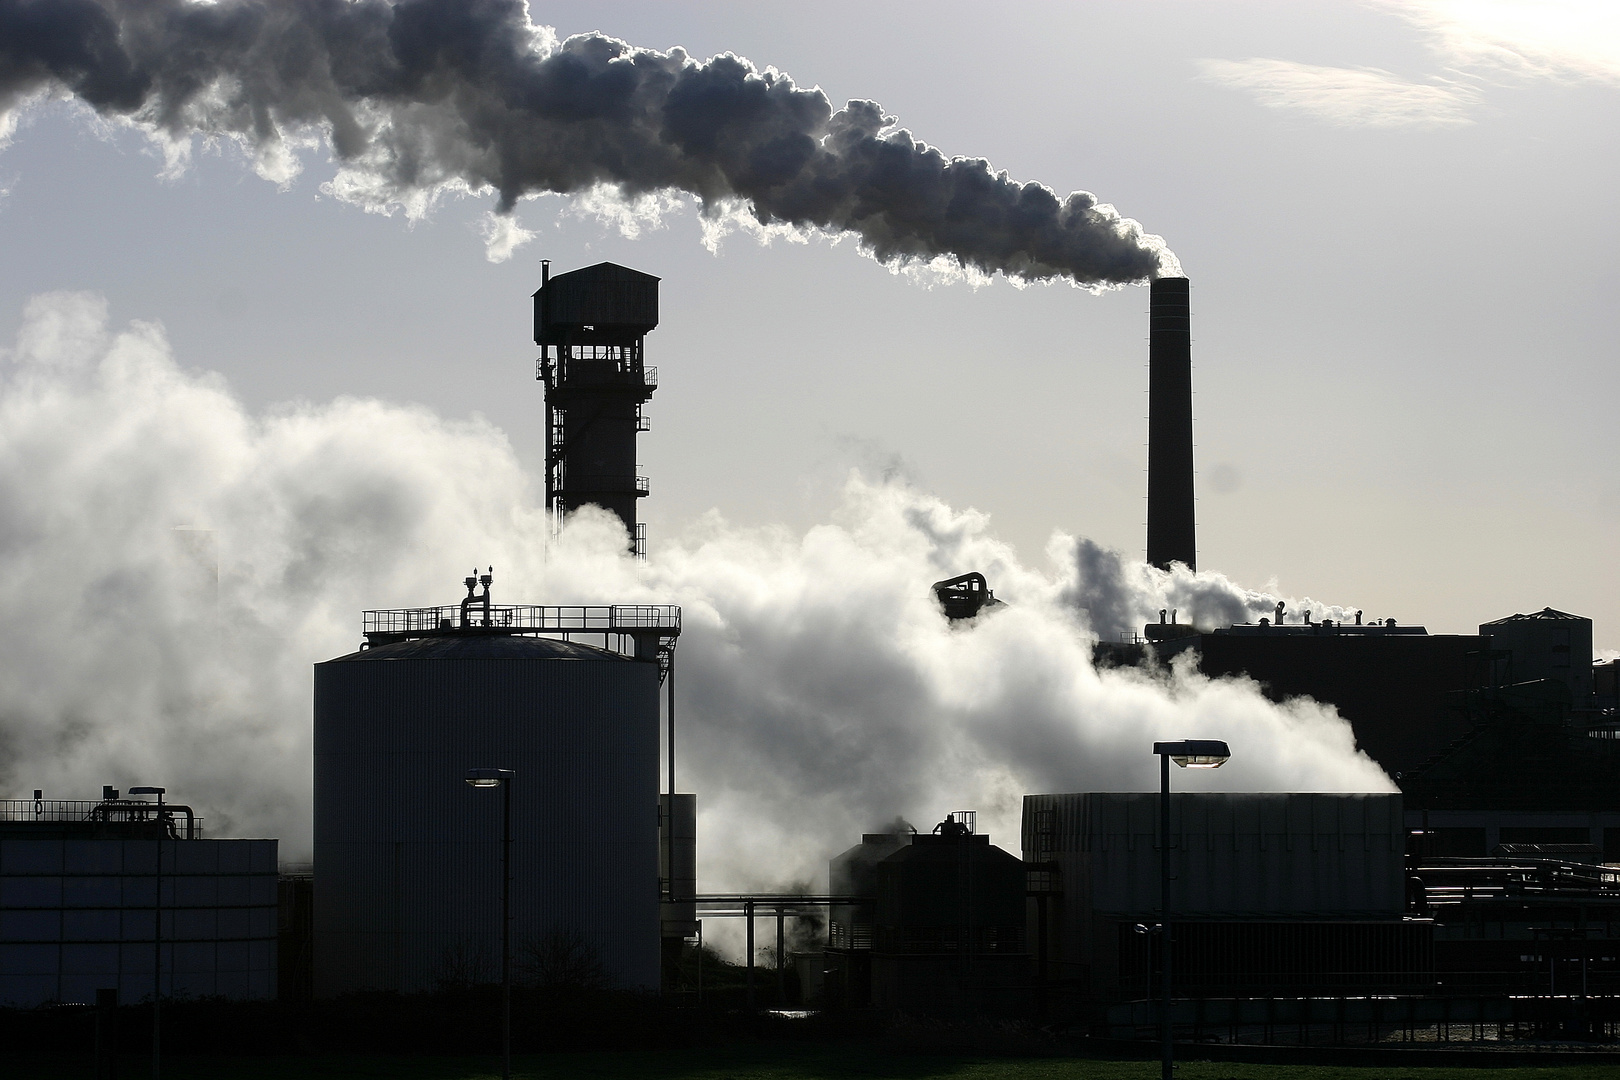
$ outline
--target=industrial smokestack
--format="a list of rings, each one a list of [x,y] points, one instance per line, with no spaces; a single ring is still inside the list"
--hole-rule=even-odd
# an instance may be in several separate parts
[[[1190,282],[1183,277],[1160,277],[1151,283],[1150,326],[1148,511],[1147,562],[1167,571],[1174,561],[1196,570],[1190,333]]]

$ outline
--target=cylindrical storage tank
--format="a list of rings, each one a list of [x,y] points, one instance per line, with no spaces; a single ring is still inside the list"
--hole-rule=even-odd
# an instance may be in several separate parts
[[[318,998],[367,989],[413,992],[500,978],[501,789],[473,789],[464,780],[469,768],[511,769],[512,942],[515,978],[521,981],[542,956],[569,957],[576,976],[596,963],[609,986],[656,989],[659,963],[658,816],[659,683],[656,663],[557,639],[473,632],[420,638],[363,650],[315,666],[315,842],[314,981]]]

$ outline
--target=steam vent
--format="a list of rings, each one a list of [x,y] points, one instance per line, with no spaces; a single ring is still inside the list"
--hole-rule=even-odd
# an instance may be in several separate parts
[[[1196,570],[1190,338],[1190,284],[1187,278],[1156,278],[1151,285],[1150,330],[1148,508],[1147,561],[1166,571],[1174,561]]]
[[[535,294],[535,341],[543,350],[537,364],[537,378],[545,383],[550,426],[547,456],[547,504],[558,517],[591,503],[615,513],[623,523],[633,552],[645,555],[645,533],[637,521],[636,500],[648,494],[648,481],[637,473],[636,435],[650,426],[641,409],[656,389],[657,370],[644,364],[644,336],[658,326],[658,278],[608,261],[551,278],[548,261],[542,263],[542,286]]]

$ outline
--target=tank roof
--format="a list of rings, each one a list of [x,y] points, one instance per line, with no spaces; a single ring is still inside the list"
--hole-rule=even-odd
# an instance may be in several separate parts
[[[495,632],[496,633],[461,633],[422,637],[380,645],[335,658],[329,662],[374,661],[410,659],[521,659],[588,660],[630,662],[629,658],[607,649],[557,638]]]
[[[1491,626],[1530,621],[1574,621],[1591,622],[1587,618],[1546,607],[1539,612],[1527,614],[1516,614],[1481,624],[1483,626]]]

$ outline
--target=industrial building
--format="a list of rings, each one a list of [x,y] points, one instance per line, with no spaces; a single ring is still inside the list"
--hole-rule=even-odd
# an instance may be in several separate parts
[[[27,1008],[52,1003],[94,1003],[99,990],[115,989],[122,1003],[152,1000],[155,982],[163,998],[272,999],[277,992],[277,841],[273,839],[212,839],[203,836],[203,822],[188,806],[163,802],[163,788],[138,789],[156,798],[124,798],[108,787],[100,800],[33,799],[0,801],[0,1005]]]
[[[574,933],[603,959],[617,986],[652,988],[702,930],[703,916],[746,919],[752,1003],[754,919],[774,913],[780,947],[785,919],[825,908],[829,939],[811,974],[825,1005],[950,1013],[1077,1009],[1146,996],[1162,958],[1156,805],[1149,794],[1026,795],[1021,860],[973,831],[971,814],[953,815],[932,833],[874,833],[831,861],[828,896],[698,893],[695,796],[674,794],[673,678],[670,682],[667,785],[658,794],[658,684],[669,674],[679,610],[523,608],[492,605],[486,575],[457,607],[366,613],[366,648],[317,667],[317,817],[316,994],[370,987],[411,991],[491,970],[495,935],[493,807],[458,782],[476,764],[513,768],[515,932],[522,941]],[[1100,663],[1158,663],[1189,649],[1206,675],[1254,677],[1275,701],[1302,694],[1337,705],[1365,750],[1399,781],[1402,795],[1247,794],[1175,796],[1171,826],[1173,955],[1183,995],[1438,993],[1464,970],[1495,969],[1573,920],[1559,947],[1594,973],[1614,933],[1597,918],[1616,890],[1598,863],[1620,845],[1613,762],[1620,741],[1604,736],[1606,681],[1590,671],[1591,622],[1553,610],[1486,623],[1471,635],[1435,635],[1392,619],[1315,622],[1280,610],[1255,624],[1200,628],[1162,618],[1132,642],[1099,644]],[[657,278],[610,263],[546,278],[534,298],[551,430],[547,496],[559,516],[591,503],[613,511],[642,551],[634,445],[657,375],[643,363],[643,336],[657,325]],[[1150,345],[1149,562],[1196,566],[1191,437],[1190,286],[1178,277],[1153,283]],[[972,573],[933,584],[942,612],[961,625],[998,602],[982,575]],[[1480,908],[1466,880],[1540,881],[1535,903]],[[1494,924],[1494,954],[1475,947]]]
[[[1614,664],[1594,664],[1592,620],[1550,608],[1482,623],[1474,634],[1438,634],[1388,618],[1337,622],[1289,612],[1279,603],[1273,616],[1253,624],[1201,627],[1177,622],[1169,611],[1127,641],[1098,643],[1094,654],[1100,666],[1158,664],[1190,651],[1200,672],[1211,677],[1249,677],[1275,702],[1303,696],[1333,705],[1352,727],[1358,747],[1387,771],[1405,794],[1406,826],[1425,832],[1432,856],[1488,858],[1531,844],[1562,846],[1565,853],[1620,861],[1620,699],[1614,695]],[[1148,558],[1163,569],[1177,561],[1193,568],[1191,417],[1190,381],[1185,377],[1188,292],[1184,278],[1155,281],[1151,300]]]
[[[1598,700],[1590,620],[1551,609],[1485,622],[1474,635],[1430,635],[1420,626],[1398,625],[1394,619],[1313,622],[1309,613],[1287,613],[1280,604],[1274,617],[1252,624],[1202,627],[1177,623],[1168,611],[1128,642],[1099,641],[1095,656],[1100,665],[1132,665],[1194,650],[1199,670],[1213,677],[1247,675],[1275,701],[1302,695],[1333,704],[1352,725],[1359,746],[1394,777],[1429,770],[1474,730],[1480,713],[1478,693],[1545,680],[1565,688],[1569,724],[1583,733],[1614,735],[1616,727],[1612,669],[1605,677],[1609,693]],[[1190,285],[1186,278],[1161,278],[1152,282],[1150,302],[1147,562],[1164,570],[1177,563],[1196,569],[1192,391],[1190,373]]]
[[[1031,1006],[1030,961],[1025,932],[1025,866],[1021,859],[991,844],[988,835],[976,833],[974,812],[953,813],[928,834],[905,830],[863,836],[862,843],[836,856],[829,864],[829,895],[852,902],[832,905],[825,959],[825,994],[833,1007],[875,1006],[879,1009],[961,1015],[1023,1013]]]
[[[1182,867],[1169,899],[1178,927],[1171,961],[1186,996],[1200,998],[1243,991],[1302,993],[1323,980],[1347,989],[1373,971],[1382,990],[1424,989],[1431,993],[1549,993],[1620,988],[1620,709],[1613,662],[1593,664],[1591,620],[1549,608],[1483,623],[1475,634],[1439,635],[1389,619],[1338,622],[1291,614],[1279,603],[1275,615],[1252,624],[1202,627],[1179,623],[1168,610],[1128,641],[1097,643],[1098,665],[1158,665],[1185,651],[1208,677],[1251,677],[1274,702],[1304,695],[1333,705],[1351,725],[1358,746],[1390,773],[1403,794],[1388,796],[1175,796],[1195,824],[1190,830],[1172,811],[1172,855]],[[1076,1001],[1145,998],[1158,940],[1130,920],[1152,917],[1158,895],[1144,869],[1123,870],[1120,853],[1155,845],[1150,796],[1027,796],[1023,844],[1031,869],[1031,918],[1041,986]],[[1194,568],[1190,381],[1182,376],[1185,282],[1154,283],[1151,319],[1148,562]],[[1309,842],[1311,860],[1287,873],[1295,883],[1318,881],[1322,858],[1339,861],[1338,874],[1362,858],[1363,885],[1382,875],[1366,909],[1351,913],[1331,890],[1281,911],[1262,901],[1260,922],[1233,898],[1211,899],[1221,888],[1262,889],[1276,876],[1244,860],[1245,842],[1279,858]],[[1378,799],[1380,827],[1295,831],[1296,800]],[[1261,815],[1252,826],[1224,806],[1248,802]],[[1215,828],[1207,820],[1231,812],[1230,824]]]
[[[1592,621],[1550,609],[1482,623],[1477,634],[1432,636],[1421,626],[1324,622],[1268,620],[1205,630],[1169,622],[1147,625],[1138,642],[1098,644],[1101,663],[1157,663],[1186,650],[1193,653],[1198,670],[1211,677],[1248,676],[1275,702],[1302,695],[1333,705],[1351,726],[1358,746],[1384,768],[1405,795],[1406,825],[1429,834],[1429,854],[1481,858],[1516,853],[1515,844],[1559,845],[1554,853],[1620,861],[1620,742],[1614,738],[1616,712],[1595,691],[1605,667],[1591,663]]]
[[[1620,859],[1614,664],[1592,668],[1590,621],[1550,609],[1482,624],[1476,634],[1440,635],[1391,619],[1319,622],[1280,609],[1254,624],[1195,628],[1166,613],[1131,641],[1098,644],[1099,664],[1156,664],[1189,649],[1206,675],[1252,677],[1274,701],[1304,694],[1337,706],[1362,748],[1396,778],[1401,794],[1175,794],[1170,819],[1171,890],[1160,892],[1157,800],[1132,792],[1025,796],[1021,858],[992,845],[963,811],[923,835],[907,828],[869,835],[830,861],[828,895],[700,894],[696,872],[696,797],[674,792],[673,655],[679,609],[494,606],[488,577],[473,576],[460,606],[366,613],[363,649],[317,666],[315,992],[321,997],[364,988],[414,991],[493,976],[497,935],[496,801],[464,787],[461,776],[476,765],[512,769],[514,937],[523,944],[571,934],[622,987],[690,991],[669,978],[706,917],[746,920],[749,1004],[755,1004],[754,921],[775,916],[779,951],[787,919],[827,914],[826,948],[796,958],[802,990],[828,1008],[1072,1016],[1148,997],[1164,957],[1164,901],[1178,997],[1199,1002],[1281,996],[1367,1000],[1369,994],[1544,993],[1575,971],[1603,986],[1620,952],[1620,882],[1601,863]],[[535,337],[548,414],[548,505],[558,517],[593,503],[617,515],[638,554],[646,550],[635,507],[647,490],[634,449],[658,377],[644,361],[644,336],[658,325],[658,278],[609,263],[544,278],[535,298]],[[1188,281],[1156,280],[1151,290],[1148,562],[1196,568]],[[999,602],[980,573],[934,583],[939,609],[960,627]],[[668,691],[667,784],[658,792],[659,688]],[[773,1000],[785,1002],[782,963]]]
[[[1538,612],[1513,615],[1482,624],[1478,633],[1489,638],[1492,649],[1503,651],[1510,670],[1505,682],[1516,683],[1547,680],[1568,688],[1571,708],[1588,712],[1593,706],[1593,625],[1591,619],[1547,608]]]
[[[1478,726],[1485,700],[1493,695],[1528,702],[1527,694],[1562,712],[1562,721],[1582,735],[1603,736],[1612,725],[1613,710],[1600,708],[1595,692],[1591,620],[1551,610],[1483,623],[1476,634],[1429,634],[1424,627],[1383,620],[1367,624],[1312,621],[1308,612],[1292,617],[1279,608],[1276,621],[1203,628],[1169,622],[1149,623],[1132,642],[1098,642],[1096,658],[1103,666],[1163,662],[1184,651],[1193,652],[1198,670],[1211,677],[1248,676],[1275,702],[1304,695],[1334,705],[1355,731],[1357,745],[1397,780],[1430,769]]]
[[[679,608],[659,606],[546,607],[493,605],[490,573],[468,578],[461,605],[365,612],[366,645],[358,651],[315,666],[315,819],[314,994],[321,998],[364,989],[411,992],[492,979],[500,966],[501,800],[464,784],[468,769],[510,769],[512,938],[516,963],[562,944],[594,958],[611,986],[654,990],[659,979],[660,692],[680,629]]]
[[[319,998],[367,988],[411,992],[492,978],[500,963],[501,805],[462,783],[469,768],[509,769],[512,945],[521,979],[526,960],[562,950],[590,958],[610,986],[647,990],[659,986],[661,940],[667,953],[695,931],[695,799],[674,793],[673,649],[680,630],[679,608],[663,606],[537,607],[492,604],[492,574],[473,575],[460,605],[364,613],[363,648],[315,667],[315,901],[313,905],[313,993]],[[636,436],[649,425],[642,409],[657,387],[657,370],[645,363],[644,337],[658,325],[658,277],[607,262],[554,276],[543,262],[541,287],[533,296],[537,378],[545,384],[548,422],[547,503],[555,521],[589,504],[617,515],[636,554],[646,554],[635,504],[649,489],[636,464]],[[660,719],[667,717],[668,786],[659,792]],[[660,714],[660,691],[668,689],[668,711]]]
[[[1421,990],[1434,984],[1430,926],[1405,922],[1405,831],[1400,796],[1372,794],[1177,794],[1172,795],[1170,837],[1173,962],[1182,996],[1209,996]],[[1022,829],[1023,854],[1031,879],[1029,919],[1043,995],[1053,1008],[1149,996],[1160,938],[1150,932],[1161,916],[1158,796],[1147,792],[1025,796]]]
[[[1182,1004],[1261,999],[1356,999],[1620,991],[1620,709],[1614,663],[1592,665],[1592,622],[1551,608],[1483,623],[1474,634],[1440,635],[1390,619],[1316,622],[1283,609],[1253,624],[1195,628],[1167,612],[1128,641],[1098,643],[1098,663],[1156,665],[1187,651],[1207,676],[1250,676],[1273,701],[1303,695],[1336,705],[1364,750],[1396,780],[1399,794],[1173,794],[1164,847],[1156,795],[1101,792],[1025,795],[1019,855],[994,846],[963,810],[923,834],[904,826],[869,835],[831,860],[827,895],[699,893],[696,796],[675,789],[674,659],[682,615],[673,605],[532,606],[494,603],[492,571],[468,577],[457,604],[363,612],[361,648],[315,666],[315,864],[277,876],[275,840],[206,840],[188,807],[136,799],[0,804],[0,999],[13,1004],[93,1000],[96,990],[116,986],[126,1002],[151,996],[156,966],[164,996],[275,997],[278,953],[285,996],[328,998],[359,991],[418,992],[495,981],[501,968],[501,894],[508,865],[517,981],[545,981],[548,956],[575,958],[602,986],[688,994],[673,976],[709,917],[746,920],[748,1006],[755,1006],[755,920],[776,919],[776,1002],[786,1004],[786,921],[827,919],[825,947],[793,957],[802,994],[831,1009],[1084,1018],[1144,1008],[1168,956]],[[605,263],[543,279],[533,301],[548,419],[547,505],[558,517],[592,504],[617,515],[636,554],[645,554],[635,446],[658,375],[644,361],[644,336],[658,325],[658,277]],[[1196,567],[1188,281],[1155,280],[1151,295],[1148,561]],[[941,613],[961,630],[999,603],[982,573],[966,573],[931,586]],[[495,795],[467,780],[502,769]]]

